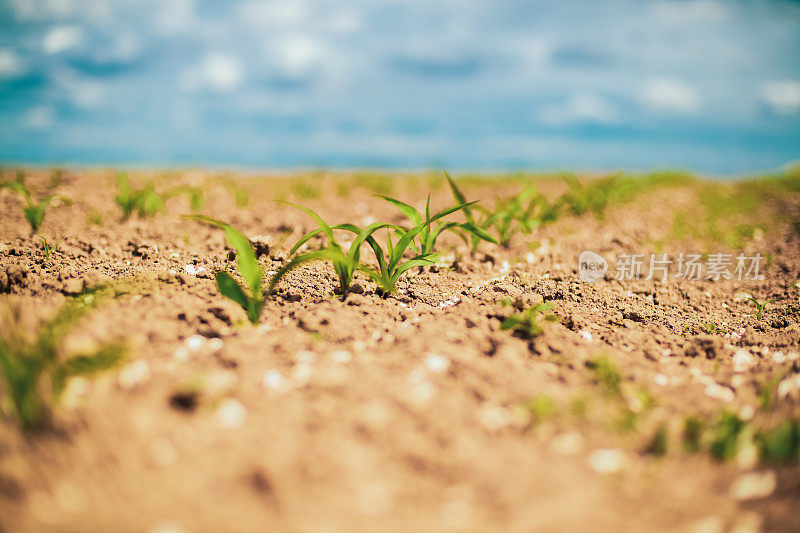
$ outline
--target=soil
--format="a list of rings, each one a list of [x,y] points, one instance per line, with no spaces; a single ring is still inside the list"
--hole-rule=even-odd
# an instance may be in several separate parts
[[[230,256],[221,231],[180,217],[191,210],[183,197],[167,201],[168,213],[121,221],[112,171],[65,171],[56,192],[74,201],[52,203],[40,231],[54,248],[48,260],[21,215],[22,200],[14,191],[0,189],[0,307],[18,306],[35,319],[47,318],[68,296],[97,283],[113,281],[128,287],[81,322],[69,340],[75,347],[122,337],[132,349],[127,363],[94,379],[73,381],[50,426],[37,432],[19,431],[9,411],[0,423],[0,530],[5,531],[575,531],[797,531],[800,527],[800,466],[756,463],[742,459],[720,462],[705,453],[688,454],[679,441],[686,416],[711,417],[726,409],[758,425],[800,417],[800,391],[786,387],[768,411],[759,407],[758,396],[770,378],[800,373],[800,318],[797,312],[800,271],[800,239],[787,222],[746,238],[741,250],[770,257],[757,280],[681,281],[615,280],[612,259],[626,253],[734,252],[724,244],[677,238],[671,230],[677,211],[700,209],[695,185],[651,189],[630,202],[610,205],[602,215],[567,216],[528,235],[516,235],[508,248],[484,243],[472,257],[454,234],[441,237],[441,261],[435,266],[408,271],[394,296],[380,297],[374,284],[359,273],[352,293],[343,302],[334,292],[338,282],[329,264],[311,263],[289,274],[268,300],[259,325],[250,327],[241,308],[218,293],[212,276]],[[155,179],[157,187],[181,183],[203,187],[207,204],[200,211],[231,223],[260,244],[260,263],[270,272],[284,263],[292,243],[316,226],[306,213],[273,200],[292,200],[316,210],[330,223],[406,222],[397,210],[373,194],[384,192],[422,208],[429,192],[433,207],[453,204],[444,180],[420,174],[370,180],[358,175],[234,175],[185,170],[164,175],[137,173],[131,180]],[[500,327],[505,317],[543,301],[550,301],[558,320],[541,322],[545,332],[531,340]],[[494,198],[522,190],[514,178],[464,180],[465,195],[491,206]],[[601,280],[585,284],[578,275],[578,255],[585,250],[599,252],[613,267]],[[597,358],[606,358],[618,368],[624,393],[617,395],[598,380]],[[657,429],[669,429],[667,454],[650,453]],[[28,171],[28,185],[44,192],[51,172]],[[563,191],[561,180],[541,178],[536,185],[550,197]],[[249,206],[238,207],[229,185],[232,181],[250,193]],[[758,206],[770,220],[784,220],[786,204]],[[769,302],[761,319],[742,291]],[[777,485],[759,493],[757,481],[773,477]],[[552,413],[525,407],[546,398]]]

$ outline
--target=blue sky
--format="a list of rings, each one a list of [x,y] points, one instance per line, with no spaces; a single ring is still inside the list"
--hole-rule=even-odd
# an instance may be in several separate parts
[[[0,0],[0,162],[276,167],[446,167],[454,169],[604,169],[689,168],[711,173],[743,173],[776,168],[800,157],[800,3],[793,1],[652,0],[571,1],[379,0]]]

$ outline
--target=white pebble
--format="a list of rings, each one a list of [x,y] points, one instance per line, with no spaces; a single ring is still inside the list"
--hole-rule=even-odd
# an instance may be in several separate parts
[[[212,338],[208,340],[208,347],[212,352],[216,352],[222,349],[224,344],[224,342],[219,338]]]
[[[726,387],[720,385],[716,383],[708,383],[705,389],[705,393],[707,396],[727,402],[731,402],[735,399],[735,395],[733,391]]]
[[[730,491],[730,496],[739,501],[746,500],[764,498],[772,494],[777,485],[777,481],[775,473],[770,470],[762,473],[750,473],[740,476],[732,485]]]
[[[441,355],[433,354],[429,354],[425,359],[425,365],[430,372],[437,373],[443,373],[448,369],[450,365],[450,361],[445,357]]]
[[[247,412],[242,403],[235,399],[227,398],[221,402],[216,411],[216,416],[219,423],[224,427],[229,427],[229,428],[241,426],[246,421]]]
[[[185,340],[184,344],[186,348],[190,351],[196,351],[203,347],[206,342],[206,338],[202,336],[198,335],[192,335]]]
[[[331,353],[331,358],[334,362],[342,364],[346,364],[352,361],[352,355],[349,351],[343,350],[338,350]]]
[[[620,449],[606,448],[604,449],[595,449],[589,456],[588,461],[590,468],[596,472],[604,474],[611,474],[619,471],[624,467],[626,460],[624,452]]]
[[[755,360],[748,350],[740,349],[733,354],[733,364],[735,372],[743,372],[747,370],[755,364]]]
[[[183,362],[189,359],[190,355],[189,350],[184,346],[179,346],[175,351],[173,355],[174,359],[180,362]]]
[[[264,374],[262,380],[262,385],[268,389],[279,392],[285,391],[289,385],[287,380],[278,369],[269,369]]]
[[[317,354],[313,352],[305,350],[303,350],[296,353],[294,357],[296,363],[306,363],[310,364],[316,362],[317,358]]]
[[[505,259],[502,263],[501,268],[501,273],[504,273],[509,272],[510,268],[510,265],[508,261],[506,260]]]
[[[429,403],[433,398],[435,394],[435,388],[429,381],[420,381],[415,383],[411,386],[410,397],[412,402],[418,405],[423,405]]]
[[[192,275],[196,275],[207,270],[203,267],[198,267],[194,265],[190,264],[183,266],[184,271],[188,274]]]
[[[118,382],[121,387],[126,390],[129,390],[148,379],[150,375],[149,366],[146,360],[140,359],[123,367],[120,372],[118,378]]]
[[[584,440],[580,433],[576,431],[569,431],[554,436],[550,444],[550,450],[558,455],[570,456],[578,454],[582,450]]]
[[[782,399],[788,397],[800,399],[800,373],[799,373],[783,380],[779,383],[777,390],[778,397]]]
[[[593,341],[593,337],[591,332],[587,330],[581,330],[580,333],[581,337],[585,340],[589,342]]]
[[[669,380],[668,376],[659,373],[654,376],[654,381],[657,385],[662,386],[666,386],[669,384]]]
[[[300,388],[309,384],[312,374],[313,368],[311,364],[303,362],[294,365],[292,372],[292,382],[294,386]]]
[[[512,421],[512,416],[508,409],[501,406],[487,405],[482,407],[478,414],[481,425],[488,431],[498,431],[508,426]]]

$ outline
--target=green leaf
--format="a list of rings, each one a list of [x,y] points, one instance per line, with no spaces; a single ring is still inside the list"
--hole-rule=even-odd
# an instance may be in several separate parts
[[[390,203],[396,207],[415,225],[421,224],[423,221],[421,214],[413,207],[403,202],[393,198],[387,196],[379,195],[377,196],[381,198]]]
[[[232,278],[226,271],[217,271],[215,277],[218,288],[223,295],[239,304],[247,312],[249,299],[237,281]]]

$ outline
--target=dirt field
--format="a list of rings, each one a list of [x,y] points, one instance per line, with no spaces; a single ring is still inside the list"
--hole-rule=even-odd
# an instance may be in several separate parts
[[[80,322],[67,341],[77,348],[123,338],[130,348],[124,364],[93,379],[73,379],[47,427],[32,432],[19,429],[6,399],[0,424],[0,531],[143,531],[155,533],[207,531],[794,531],[800,530],[800,241],[798,176],[725,184],[689,179],[658,179],[611,196],[602,209],[565,209],[555,222],[513,237],[508,248],[483,242],[474,256],[454,234],[444,234],[437,243],[441,257],[436,266],[410,269],[392,296],[381,297],[373,282],[359,272],[351,294],[343,302],[334,292],[337,280],[328,263],[310,263],[288,274],[267,302],[258,326],[250,326],[241,307],[218,293],[213,276],[230,257],[222,231],[179,216],[192,210],[183,195],[166,201],[166,213],[121,221],[113,171],[63,171],[52,192],[72,198],[72,205],[54,199],[39,230],[53,248],[48,260],[22,215],[22,197],[10,189],[0,189],[0,308],[18,310],[32,324],[51,315],[69,296],[101,282],[125,287]],[[305,212],[274,200],[289,200],[312,208],[332,224],[407,223],[399,211],[373,194],[389,194],[421,209],[429,192],[435,211],[455,203],[441,174],[391,176],[366,174],[232,175],[190,171],[161,174],[130,173],[132,184],[152,179],[157,189],[181,183],[202,189],[206,203],[197,211],[225,220],[262,245],[259,260],[267,272],[281,268],[294,241],[317,226]],[[622,254],[704,254],[736,254],[763,257],[756,279],[682,280],[614,279]],[[489,206],[533,183],[551,200],[567,190],[559,177],[455,177],[467,197]],[[555,320],[540,320],[543,333],[532,338],[500,326],[507,317],[544,301],[552,302]],[[580,280],[578,255],[593,250],[611,264],[604,277],[592,284]],[[53,171],[28,171],[27,184],[41,195],[51,185]],[[762,314],[743,293],[767,303]]]

